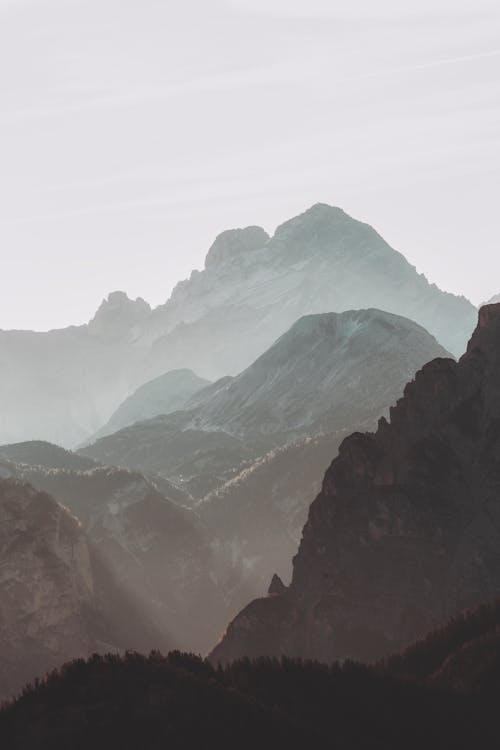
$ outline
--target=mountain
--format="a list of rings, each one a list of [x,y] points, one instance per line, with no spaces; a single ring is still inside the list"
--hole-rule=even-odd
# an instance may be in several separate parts
[[[294,566],[291,586],[248,605],[229,626],[226,635],[213,652],[213,659],[225,661],[243,655],[284,653],[330,661],[348,657],[372,659],[400,648],[457,612],[500,593],[500,475],[498,469],[500,450],[500,304],[481,308],[478,325],[460,362],[439,357],[425,366],[407,386],[403,396],[390,411],[390,422],[381,417],[376,433],[354,433],[341,444],[339,454],[326,473],[321,492],[311,506]]]
[[[93,436],[92,441],[104,436],[115,432],[136,422],[143,421],[164,414],[168,414],[182,409],[190,398],[198,391],[209,385],[210,381],[200,378],[193,372],[187,369],[181,369],[168,372],[142,385],[120,405],[105,425]]]
[[[300,320],[251,365],[236,377],[226,377],[193,395],[183,411],[130,426],[81,450],[80,454],[110,465],[125,466],[146,472],[155,472],[190,490],[199,486],[204,494],[231,478],[237,468],[262,455],[274,447],[321,432],[339,432],[369,424],[399,396],[405,382],[427,359],[448,354],[422,327],[408,320],[375,309],[307,316]]]
[[[417,750],[468,750],[473,747],[489,750],[498,747],[500,731],[498,725],[498,688],[500,684],[500,604],[497,600],[463,614],[403,652],[373,666],[350,662],[332,665],[281,659],[242,660],[218,669],[192,655],[173,652],[164,657],[156,651],[147,657],[131,652],[121,657],[113,653],[72,662],[24,689],[21,696],[0,708],[0,742],[11,750],[39,749],[115,750],[155,750],[160,747],[250,749],[259,744],[266,748],[342,748],[346,750],[370,750],[374,748]]]
[[[498,295],[493,296],[490,300],[484,303],[483,304],[482,306],[490,304],[495,304],[500,303],[500,294],[496,294]]]
[[[414,643],[401,653],[394,654],[380,662],[379,667],[391,675],[408,680],[420,681],[443,690],[453,690],[471,694],[480,694],[483,698],[497,694],[500,687],[500,598],[486,602],[473,609],[461,612],[444,625],[429,633],[422,639]]]
[[[29,451],[34,465],[3,460],[0,450],[0,476],[17,478],[48,494],[74,514],[92,547],[123,588],[129,592],[158,632],[168,633],[170,645],[204,653],[219,635],[228,619],[238,610],[226,601],[225,587],[234,587],[232,571],[228,573],[210,547],[211,538],[197,514],[164,496],[152,482],[139,473],[95,464],[90,469],[42,467],[34,446]],[[242,601],[248,601],[252,594],[240,586]],[[41,443],[39,451],[40,457],[49,453],[49,446]],[[149,649],[158,646],[154,640],[144,641],[144,646]],[[15,447],[8,446],[6,452],[12,456]],[[19,451],[25,459],[28,450]],[[57,446],[52,446],[53,454],[57,454]],[[65,451],[67,456],[78,455]]]
[[[220,234],[208,252],[205,267],[177,285],[167,303],[153,310],[140,298],[132,302],[122,291],[110,294],[89,324],[41,333],[29,331],[0,331],[0,442],[15,442],[41,438],[67,447],[81,444],[103,426],[122,402],[141,385],[169,371],[185,367],[211,380],[243,371],[303,315],[373,307],[413,319],[427,329],[454,355],[461,354],[474,325],[476,310],[466,299],[442,292],[416,271],[399,252],[392,249],[372,228],[348,216],[341,209],[319,204],[279,227],[272,238],[256,226]]]
[[[108,649],[143,648],[152,641],[167,647],[171,644],[166,633],[160,633],[137,606],[132,596],[118,584],[98,553],[93,548],[75,517],[47,494],[35,491],[30,485],[0,478],[0,662],[0,697],[5,697],[20,689],[25,682],[69,659]]]
[[[343,439],[351,430],[374,428],[377,419],[401,395],[405,382],[429,359],[447,354],[431,335],[412,321],[376,310],[311,315],[300,320],[251,366],[234,378],[227,377],[197,393],[182,412],[133,425],[84,449],[82,454],[110,465],[122,465],[145,472],[154,472],[200,496],[208,493],[195,508],[208,532],[214,552],[225,569],[234,571],[233,590],[226,600],[233,613],[255,596],[265,592],[273,571],[289,580],[291,557],[296,551],[310,502],[320,488],[320,480]]]
[[[19,465],[35,466],[46,469],[53,469],[85,471],[96,467],[97,462],[56,445],[43,441],[28,441],[14,444],[0,445],[0,457]]]

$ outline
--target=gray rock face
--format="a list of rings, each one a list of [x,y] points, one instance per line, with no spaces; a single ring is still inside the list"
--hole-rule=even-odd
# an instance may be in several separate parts
[[[178,284],[167,303],[151,312],[143,300],[130,301],[123,293],[112,293],[88,325],[47,332],[0,331],[0,443],[40,438],[68,446],[81,444],[105,424],[119,405],[140,385],[168,371],[188,367],[209,380],[241,372],[303,315],[372,307],[408,317],[425,326],[453,355],[461,354],[474,325],[476,310],[467,300],[443,292],[432,285],[370,227],[351,218],[339,209],[319,204],[279,227],[272,239],[258,226],[222,233],[208,253],[206,268]]]
[[[495,295],[490,299],[490,300],[484,303],[483,304],[483,305],[494,304],[500,303],[500,293]]]
[[[390,412],[390,421],[381,418],[377,433],[355,433],[341,444],[339,455],[325,475],[322,490],[312,505],[294,565],[292,582],[286,593],[252,603],[230,624],[225,637],[213,653],[213,658],[225,660],[241,655],[285,653],[328,660],[347,657],[374,658],[399,648],[461,610],[500,593],[500,507],[499,503],[500,417],[500,304],[481,308],[478,326],[461,361],[439,358],[425,366],[405,389],[404,396]]]
[[[136,609],[95,553],[76,518],[47,494],[38,492],[26,484],[0,479],[0,662],[0,697],[8,697],[28,681],[70,658],[89,655],[93,651],[109,648],[139,647],[156,636],[167,647],[167,641],[147,623],[140,609]]]
[[[425,330],[411,321],[376,310],[308,316],[298,322],[246,371],[234,378],[227,378],[199,392],[189,403],[186,411],[167,417],[137,424],[97,442],[83,453],[102,462],[158,473],[190,490],[193,494],[206,495],[196,508],[209,533],[213,551],[224,570],[234,572],[232,595],[225,597],[234,613],[252,597],[265,592],[274,571],[289,582],[292,557],[297,549],[310,502],[320,488],[321,479],[344,437],[352,430],[374,428],[378,417],[401,395],[405,383],[425,361],[447,353]]]
[[[270,238],[262,227],[254,226],[243,229],[238,229],[228,230],[220,234],[214,242],[208,252],[205,263],[205,268],[210,268],[217,267],[255,250],[260,250],[265,246]]]
[[[376,310],[307,316],[299,321],[253,364],[235,378],[226,377],[196,394],[187,404],[184,411],[138,424],[102,439],[82,450],[82,454],[107,464],[158,473],[175,482],[192,481],[210,468],[215,488],[232,475],[238,466],[294,439],[324,432],[332,433],[371,424],[400,395],[404,384],[422,364],[435,356],[448,354],[431,335],[412,321]]]
[[[137,422],[168,414],[182,409],[194,394],[209,385],[210,381],[200,378],[190,370],[182,369],[168,372],[141,386],[118,407],[109,420],[93,437],[92,441],[105,436]]]

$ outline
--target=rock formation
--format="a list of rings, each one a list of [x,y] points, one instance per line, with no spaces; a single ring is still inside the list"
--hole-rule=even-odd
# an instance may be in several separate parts
[[[500,304],[481,308],[478,325],[460,362],[440,357],[426,365],[406,387],[404,395],[390,411],[389,421],[382,417],[376,433],[355,433],[345,440],[324,479],[322,490],[311,506],[294,566],[292,581],[286,592],[252,602],[235,618],[212,657],[224,661],[243,655],[284,653],[330,661],[339,657],[374,658],[403,646],[457,612],[500,593]]]
[[[373,307],[410,318],[426,328],[449,351],[460,356],[474,325],[476,310],[468,300],[440,291],[394,250],[372,228],[348,216],[341,209],[319,204],[279,227],[271,239],[262,228],[253,227],[225,232],[216,239],[208,254],[204,270],[196,272],[176,286],[168,302],[152,311],[143,299],[129,300],[123,292],[112,292],[89,324],[41,333],[29,331],[0,331],[0,442],[42,439],[68,446],[81,444],[105,424],[121,402],[142,384],[171,370],[188,367],[209,380],[241,372],[303,315]]]
[[[167,635],[154,628],[129,594],[116,581],[113,575],[92,546],[76,518],[47,494],[38,492],[28,485],[11,480],[0,480],[0,697],[6,697],[21,688],[23,684],[68,659],[110,649],[142,648],[155,641],[166,649],[172,644]]]

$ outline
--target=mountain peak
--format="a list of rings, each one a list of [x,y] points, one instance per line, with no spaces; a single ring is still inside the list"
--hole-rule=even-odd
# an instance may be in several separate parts
[[[350,218],[341,208],[332,206],[324,203],[316,203],[302,213],[286,221],[276,229],[275,236],[278,236],[290,229],[299,226],[309,226],[319,224],[334,224]]]
[[[269,240],[269,236],[265,230],[258,226],[249,226],[247,227],[227,230],[218,235],[209,250],[206,257],[205,264],[206,268],[217,267],[233,257],[240,256],[249,252],[263,248]]]
[[[107,298],[103,299],[94,317],[89,323],[89,327],[93,333],[102,333],[117,330],[127,329],[132,325],[148,317],[151,312],[151,307],[143,298],[139,297],[134,300],[129,298],[127,294],[123,291],[117,291],[110,292]]]
[[[500,303],[494,303],[485,305],[479,310],[478,329],[489,327],[500,323]]]

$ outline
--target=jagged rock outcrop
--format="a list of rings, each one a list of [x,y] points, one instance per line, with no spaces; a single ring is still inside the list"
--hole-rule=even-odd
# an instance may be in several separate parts
[[[306,316],[298,321],[259,358],[238,376],[224,378],[200,391],[189,400],[183,411],[137,424],[102,439],[80,451],[84,455],[109,465],[122,466],[159,474],[201,496],[232,478],[239,468],[277,446],[318,433],[341,433],[374,425],[377,418],[400,394],[405,383],[422,364],[432,358],[448,354],[428,332],[412,321],[376,309]]]
[[[119,404],[142,384],[172,369],[187,368],[210,380],[241,372],[303,315],[373,307],[413,319],[435,335],[439,342],[455,355],[461,354],[474,325],[476,308],[464,298],[445,293],[430,283],[370,227],[348,216],[339,208],[318,204],[278,228],[272,238],[256,226],[220,234],[207,256],[206,268],[177,285],[167,303],[151,311],[142,299],[131,301],[121,292],[112,293],[89,324],[41,333],[29,331],[0,331],[0,443],[43,438],[69,447],[81,444],[105,424]]]
[[[307,316],[299,321],[250,367],[235,378],[226,378],[194,395],[185,412],[137,424],[101,440],[84,450],[85,454],[110,465],[125,465],[146,472],[160,472],[168,479],[188,488],[194,495],[209,492],[195,508],[208,530],[213,550],[223,569],[235,573],[232,591],[225,597],[230,611],[234,614],[250,599],[265,592],[274,571],[287,582],[291,579],[291,558],[295,554],[311,500],[319,490],[322,477],[343,438],[353,430],[374,428],[378,417],[401,395],[405,382],[428,360],[447,353],[432,336],[414,322],[376,310]]]
[[[148,318],[151,312],[151,306],[140,297],[133,301],[122,291],[115,291],[110,293],[107,299],[103,300],[95,315],[88,325],[88,330],[91,335],[98,336],[104,336],[110,339],[120,338],[129,336],[131,332]]]
[[[236,617],[212,657],[223,661],[244,655],[285,653],[327,660],[346,657],[373,658],[401,647],[457,612],[500,593],[500,305],[490,305],[480,310],[478,325],[460,362],[440,357],[426,365],[407,386],[403,397],[390,412],[390,420],[381,419],[376,433],[354,434],[341,443],[339,455],[325,475],[322,490],[312,505],[294,565],[292,582],[285,594],[253,602]]]
[[[0,480],[0,698],[13,694],[27,681],[68,659],[88,655],[94,651],[143,647],[157,640],[165,648],[172,644],[167,635],[154,628],[129,594],[117,582],[99,555],[92,547],[79,522],[70,512],[45,493],[39,493],[29,485],[12,480]]]

